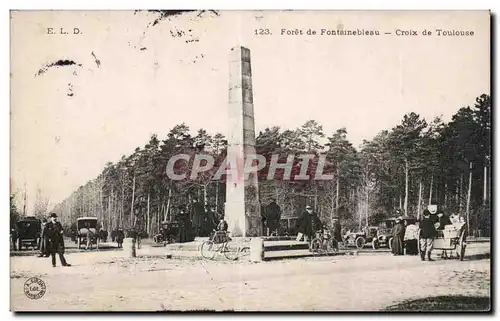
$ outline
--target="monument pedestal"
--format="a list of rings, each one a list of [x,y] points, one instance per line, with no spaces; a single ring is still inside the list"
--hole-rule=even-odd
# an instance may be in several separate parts
[[[225,219],[228,224],[228,231],[230,232],[232,237],[253,237],[262,235],[262,222],[260,212],[260,204],[257,204],[249,202],[225,202]]]

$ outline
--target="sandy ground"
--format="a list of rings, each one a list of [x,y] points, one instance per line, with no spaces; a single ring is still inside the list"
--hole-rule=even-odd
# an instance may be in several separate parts
[[[484,254],[490,252],[490,243],[469,244],[465,261],[438,259],[433,262],[421,262],[418,257],[410,256],[395,257],[387,253],[367,254],[362,253],[357,256],[345,256],[310,258],[254,263],[246,262],[208,261],[189,259],[168,259],[156,256],[165,248],[143,248],[136,259],[120,257],[121,252],[106,251],[68,254],[67,258],[73,267],[52,267],[49,259],[27,256],[11,257],[11,311],[131,311],[194,310],[309,311],[313,310],[344,311],[375,311],[405,300],[441,295],[465,295],[490,296],[490,260]],[[45,282],[47,290],[44,296],[38,300],[28,298],[23,291],[24,282],[31,277],[39,277]]]

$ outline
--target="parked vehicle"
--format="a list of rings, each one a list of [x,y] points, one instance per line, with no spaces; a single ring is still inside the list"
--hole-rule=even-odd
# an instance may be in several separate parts
[[[178,237],[179,231],[179,229],[178,222],[173,221],[175,222],[163,222],[161,227],[159,233],[153,236],[153,241],[157,244],[161,244],[165,245],[167,244],[176,242]]]
[[[366,243],[371,243],[373,239],[377,237],[378,227],[374,226],[369,226],[362,229],[362,231],[352,232],[348,231],[344,237],[344,246],[355,246],[359,249],[363,249]]]
[[[391,218],[382,221],[379,223],[376,237],[372,241],[372,248],[377,249],[381,247],[387,247],[392,251],[393,229],[396,223],[396,218]],[[403,217],[402,219],[406,224],[407,226],[411,224],[415,224],[416,220],[415,218],[407,217]]]
[[[16,244],[17,250],[21,250],[23,246],[27,249],[28,247],[32,247],[34,249],[39,249],[41,240],[41,221],[34,217],[27,217],[23,219],[16,222],[16,227],[17,237]]]
[[[77,229],[76,242],[78,246],[78,249],[80,249],[82,244],[86,244],[87,248],[93,246],[91,245],[96,244],[96,248],[99,249],[99,237],[97,228],[98,224],[97,217],[82,217],[77,219]]]

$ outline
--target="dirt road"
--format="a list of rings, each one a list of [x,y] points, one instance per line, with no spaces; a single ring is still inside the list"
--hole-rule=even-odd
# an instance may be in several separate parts
[[[140,257],[133,259],[119,257],[119,252],[100,252],[67,254],[68,260],[74,265],[69,268],[51,266],[49,259],[23,256],[11,258],[11,310],[18,311],[49,310],[68,311],[109,311],[207,310],[257,310],[261,311],[284,310],[291,311],[316,310],[361,311],[382,309],[389,305],[408,299],[454,294],[490,296],[490,261],[485,254],[490,252],[489,243],[470,244],[467,252],[469,256],[463,261],[438,259],[433,262],[421,262],[418,257],[410,256],[394,257],[387,253],[365,254],[349,257],[325,257],[265,262],[261,263],[167,259],[158,257]],[[35,276],[40,278],[46,283],[46,293],[41,299],[30,299],[23,293],[23,285],[27,279]]]

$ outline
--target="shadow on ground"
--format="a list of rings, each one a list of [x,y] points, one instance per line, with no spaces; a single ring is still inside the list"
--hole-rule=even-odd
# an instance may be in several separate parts
[[[471,311],[476,311],[489,312],[491,308],[490,301],[490,297],[462,296],[438,296],[436,297],[431,297],[422,299],[408,300],[385,308],[385,311],[406,311],[410,312],[423,311],[460,312]]]

